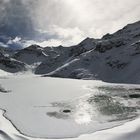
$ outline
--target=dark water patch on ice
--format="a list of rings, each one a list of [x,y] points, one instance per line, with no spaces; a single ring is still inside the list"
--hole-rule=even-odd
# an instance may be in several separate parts
[[[0,85],[0,93],[7,93],[11,92],[11,91],[4,88]]]
[[[120,93],[118,92],[132,93],[136,92],[140,93],[140,88],[131,87],[133,88],[131,88],[127,86],[125,87],[124,85],[120,86],[122,85],[117,85],[113,86],[115,85],[111,86],[112,85],[108,86],[104,86],[96,87],[96,89],[97,87],[100,92],[104,92],[109,93],[114,95],[115,94],[117,93],[115,92]],[[91,87],[90,87],[91,89],[93,88]],[[95,88],[94,86],[93,89]]]
[[[63,113],[71,113],[71,110],[67,109],[63,110]]]
[[[131,98],[140,98],[140,94],[132,94],[128,96]]]
[[[62,112],[47,112],[47,115],[50,117],[54,117],[58,119],[66,119],[70,118],[69,115],[61,113]]]

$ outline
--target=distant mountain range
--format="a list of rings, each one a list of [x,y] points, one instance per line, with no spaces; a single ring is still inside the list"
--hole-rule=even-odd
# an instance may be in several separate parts
[[[36,45],[32,45],[26,48],[19,50],[14,50],[2,47],[0,47],[0,69],[9,72],[14,73],[27,71],[31,71],[35,74],[46,76],[66,78],[83,79],[95,79],[102,80],[107,82],[126,83],[140,83],[140,22],[135,22],[137,23],[130,24],[126,26],[122,29],[113,34],[107,34],[100,39],[87,38],[79,44],[74,46],[66,47],[61,46],[55,47],[46,47],[44,48],[40,46]]]

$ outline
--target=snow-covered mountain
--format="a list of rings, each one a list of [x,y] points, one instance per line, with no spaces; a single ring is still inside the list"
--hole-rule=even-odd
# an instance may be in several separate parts
[[[57,47],[49,47],[43,48],[37,45],[33,45],[21,50],[15,51],[14,54],[8,56],[4,56],[9,53],[6,53],[1,47],[0,52],[0,69],[10,72],[16,72],[22,70],[27,70],[25,66],[32,67],[35,74],[42,74],[46,76],[82,79],[99,79],[108,82],[131,83],[140,83],[140,64],[139,66],[140,60],[140,22],[135,22],[137,23],[130,24],[126,26],[122,29],[113,34],[107,34],[100,39],[87,38],[83,41],[77,45],[68,47],[59,46]],[[16,68],[12,67],[12,70],[8,68],[12,63]],[[9,62],[7,66],[7,61]]]
[[[23,62],[29,65],[31,65],[35,63],[39,63],[43,61],[45,61],[45,60],[48,55],[42,50],[44,49],[37,45],[32,45],[27,48],[20,50],[12,56],[14,57],[12,58],[16,58],[15,59]]]

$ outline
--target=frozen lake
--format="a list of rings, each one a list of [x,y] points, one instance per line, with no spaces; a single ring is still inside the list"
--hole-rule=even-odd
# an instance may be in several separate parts
[[[93,133],[98,131],[115,127],[123,124],[127,122],[135,119],[139,116],[140,112],[140,86],[135,85],[110,84],[99,81],[73,80],[69,79],[49,78],[40,77],[34,76],[10,76],[7,78],[0,79],[0,108],[6,111],[4,115],[14,126],[20,133],[26,136],[36,138],[47,138],[52,139],[57,138],[69,138],[78,137],[81,135]]]

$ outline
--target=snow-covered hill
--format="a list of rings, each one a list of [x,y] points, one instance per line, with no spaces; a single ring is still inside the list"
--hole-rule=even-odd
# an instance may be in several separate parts
[[[16,72],[22,70],[28,70],[24,68],[26,64],[27,65],[32,68],[35,74],[42,74],[46,76],[82,79],[95,79],[102,80],[108,82],[131,83],[140,83],[140,64],[139,66],[140,58],[140,22],[135,22],[137,23],[130,24],[124,27],[124,28],[113,34],[107,34],[100,39],[87,38],[83,41],[77,45],[68,47],[59,46],[57,47],[49,47],[43,48],[37,45],[33,45],[21,50],[15,51],[15,53],[7,57],[2,49],[0,49],[0,68],[9,72]],[[10,66],[3,62],[5,61],[9,61],[21,68],[15,68],[6,70]]]

